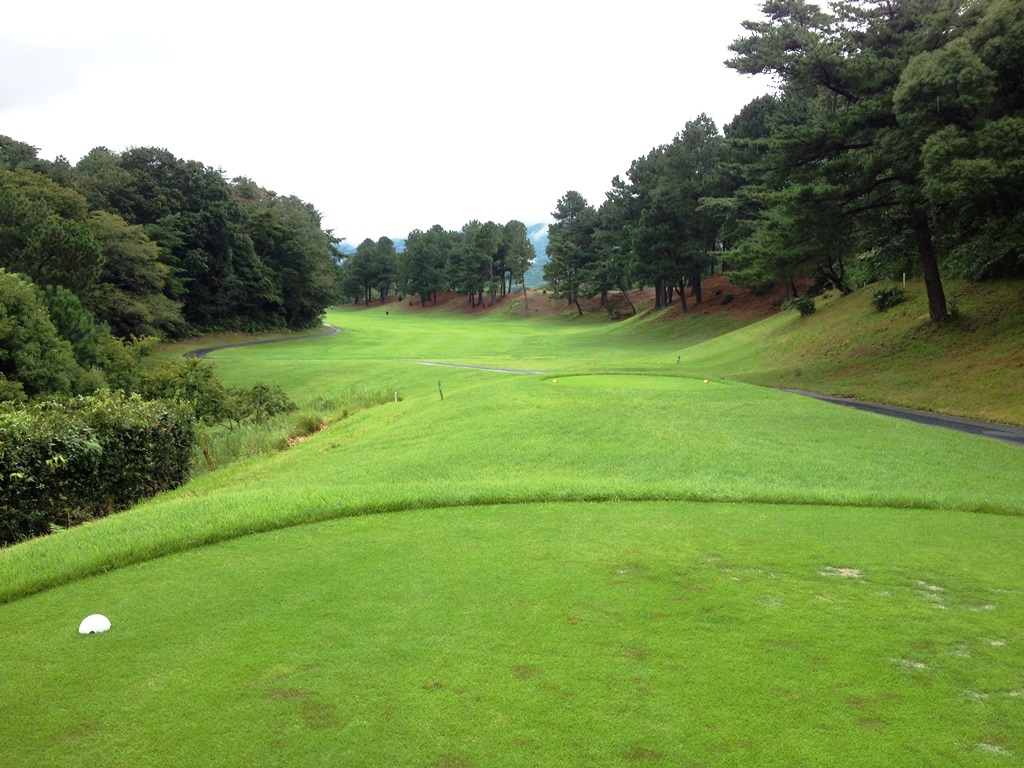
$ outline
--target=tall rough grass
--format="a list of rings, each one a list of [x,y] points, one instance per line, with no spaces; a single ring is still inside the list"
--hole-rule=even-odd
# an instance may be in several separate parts
[[[217,427],[204,430],[199,436],[194,455],[194,475],[199,476],[231,465],[235,463],[278,452],[293,446],[300,440],[356,413],[395,400],[396,393],[385,388],[369,389],[365,387],[354,387],[348,391],[330,396],[310,397],[298,411],[277,416],[259,424],[245,424],[237,428]]]

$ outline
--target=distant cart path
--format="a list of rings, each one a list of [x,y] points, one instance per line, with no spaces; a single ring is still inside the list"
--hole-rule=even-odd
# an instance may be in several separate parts
[[[324,326],[327,330],[320,333],[297,337],[288,337],[275,339],[233,343],[209,347],[198,349],[185,353],[184,357],[206,358],[209,353],[231,348],[297,341],[325,337],[335,335],[341,331],[334,326],[325,323]]]
[[[786,391],[814,398],[835,404],[892,417],[906,419],[917,423],[940,427],[1001,440],[1016,445],[1024,446],[1024,428],[942,415],[918,410],[861,401],[849,398],[833,397],[807,391],[788,389]]]
[[[495,372],[519,374],[548,375],[544,372],[531,370],[492,367],[475,365],[435,362],[427,361],[409,361],[422,365],[447,367],[471,369]]]

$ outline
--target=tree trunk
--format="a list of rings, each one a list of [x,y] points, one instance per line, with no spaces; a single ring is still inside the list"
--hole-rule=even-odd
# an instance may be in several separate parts
[[[679,283],[678,290],[682,306],[683,311],[684,313],[688,312],[688,307],[685,295],[685,281],[681,279]]]
[[[919,259],[925,282],[929,306],[930,318],[932,322],[941,322],[948,319],[948,314],[943,287],[926,215],[915,205],[909,205],[908,210],[910,216],[911,226],[914,231],[917,243]]]
[[[629,304],[633,313],[634,317],[637,313],[635,307],[629,297],[626,291],[620,289],[623,296]]]
[[[655,309],[658,310],[664,308],[664,282],[662,278],[655,278]]]
[[[819,266],[819,271],[844,295],[848,295],[852,293],[852,289],[845,283],[845,267],[841,259],[838,260],[838,268],[836,262],[830,255],[827,267],[823,267]]]
[[[702,294],[702,285],[700,273],[697,273],[691,276],[691,282],[692,290],[696,305],[700,305],[703,303]]]

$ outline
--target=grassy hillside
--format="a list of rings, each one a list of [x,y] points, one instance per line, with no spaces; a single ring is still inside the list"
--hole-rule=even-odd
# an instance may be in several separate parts
[[[737,379],[770,386],[803,389],[1001,423],[1024,425],[1024,285],[1020,281],[995,283],[950,283],[948,288],[960,316],[943,326],[929,324],[926,296],[922,284],[909,285],[910,301],[881,314],[871,307],[872,286],[845,297],[837,295],[819,302],[818,313],[803,319],[793,310],[749,327],[734,336],[699,346],[686,356],[689,364]]]
[[[388,387],[399,399],[356,414],[283,453],[229,467],[120,515],[0,551],[1,700],[15,702],[0,740],[0,764],[30,766],[104,764],[509,766],[566,765],[1006,765],[1024,754],[1024,645],[1016,640],[1024,612],[1024,501],[1020,493],[1021,450],[1015,446],[836,407],[740,380],[785,384],[794,350],[823,351],[850,341],[812,347],[832,316],[850,325],[878,323],[855,296],[829,299],[807,320],[789,312],[745,328],[738,314],[698,313],[683,323],[649,315],[617,323],[553,314],[522,319],[509,307],[480,316],[399,308],[346,309],[329,315],[340,335],[219,352],[213,357],[228,383],[279,380],[298,401]],[[102,636],[79,637],[77,623],[93,611],[109,615],[114,628]],[[542,374],[509,374],[421,362],[529,369]],[[824,365],[799,372],[805,389],[829,375]],[[765,353],[759,343],[785,340],[787,352]]]

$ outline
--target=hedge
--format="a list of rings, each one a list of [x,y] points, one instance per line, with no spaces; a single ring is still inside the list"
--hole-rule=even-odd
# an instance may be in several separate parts
[[[194,418],[188,406],[163,400],[149,401],[119,393],[105,393],[61,402],[48,401],[21,408],[10,405],[0,410],[0,546],[122,510],[159,491],[176,487],[188,479],[195,435]]]

